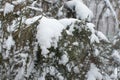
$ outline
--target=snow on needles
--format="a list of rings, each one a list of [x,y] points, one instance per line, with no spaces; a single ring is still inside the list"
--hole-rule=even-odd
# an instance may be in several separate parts
[[[8,51],[9,50],[10,50],[12,46],[14,46],[15,43],[11,34],[9,37],[8,35],[8,39],[5,41],[5,45]]]
[[[87,80],[102,80],[102,76],[100,72],[99,73],[99,69],[94,65],[96,64],[91,63],[90,68],[90,69],[87,74]]]
[[[37,16],[30,18],[26,19],[25,24],[30,25],[34,23],[42,17],[40,14],[39,16]]]
[[[9,13],[12,12],[13,12],[14,8],[14,5],[10,4],[11,3],[6,3],[4,9],[4,16]]]
[[[37,28],[37,33],[36,37],[37,37],[39,44],[42,50],[41,54],[46,57],[48,52],[49,52],[48,48],[50,48],[52,46],[56,48],[57,46],[57,40],[58,42],[60,35],[61,37],[61,33],[64,28],[64,27],[60,22],[55,19],[51,19],[44,17],[42,17],[40,21],[40,23]]]
[[[66,6],[71,9],[71,10],[76,12],[76,17],[77,19],[81,19],[91,21],[91,20],[93,17],[93,12],[80,0],[72,0],[67,2],[66,1],[65,6]]]

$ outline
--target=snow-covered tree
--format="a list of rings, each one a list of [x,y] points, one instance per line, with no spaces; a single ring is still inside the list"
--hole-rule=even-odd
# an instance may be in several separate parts
[[[97,30],[99,23],[99,17],[94,15],[95,12],[91,10],[88,6],[86,6],[87,2],[92,0],[87,1],[83,0],[35,0],[37,1],[31,0],[13,0],[15,1],[10,0],[4,1],[6,0],[1,0],[0,7],[0,79],[3,80],[120,80],[119,72],[120,67],[119,63],[120,55],[120,49],[119,47],[120,37],[119,33],[114,39],[112,43],[102,32]],[[106,11],[105,15],[109,16],[108,12],[112,11],[117,27],[118,22],[116,14],[109,0],[101,0],[105,2],[105,4],[105,5],[109,7]],[[96,24],[93,23],[97,17],[98,20]],[[105,24],[99,24],[102,26]],[[104,10],[100,12],[101,14]],[[103,3],[99,3],[103,6],[102,4]]]

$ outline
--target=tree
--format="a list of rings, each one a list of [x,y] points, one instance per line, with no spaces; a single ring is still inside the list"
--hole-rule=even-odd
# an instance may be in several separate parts
[[[92,11],[80,0],[70,0],[72,1],[67,0],[63,1],[64,0],[39,0],[35,1],[31,0],[30,1],[22,0],[10,1],[12,0],[6,2],[2,0],[2,5],[0,11],[0,48],[0,80],[8,80],[6,79],[14,80],[116,80],[120,78],[118,75],[119,69],[119,46],[116,45],[119,43],[119,35],[114,39],[114,43],[111,43],[103,33],[95,29],[95,25],[91,22],[94,16]]]

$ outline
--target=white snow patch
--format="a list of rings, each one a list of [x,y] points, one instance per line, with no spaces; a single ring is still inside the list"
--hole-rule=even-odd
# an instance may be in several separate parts
[[[112,78],[110,79],[117,80],[118,78],[118,70],[119,69],[115,68],[113,73],[110,77]]]
[[[63,16],[64,13],[62,12],[63,6],[59,8],[57,15],[59,18]]]
[[[78,46],[80,44],[78,42],[74,42],[72,43],[74,46]]]
[[[7,50],[10,50],[12,46],[14,46],[15,43],[11,34],[9,37],[8,35],[8,39],[5,41],[5,45]]]
[[[56,48],[57,47],[57,43],[59,39],[59,38],[61,35],[61,33],[64,28],[64,27],[60,22],[55,19],[50,19],[45,17],[41,17],[43,18],[40,20],[40,23],[37,28],[37,35],[36,36],[38,40],[40,46],[42,50],[41,54],[45,56],[46,56],[49,51],[48,48],[50,48],[52,46]]]
[[[80,20],[73,18],[63,18],[65,19],[61,19],[58,21],[66,27],[72,25],[70,24],[74,24],[78,21],[79,22],[82,22]]]
[[[91,21],[92,17],[93,19],[93,14],[91,10],[80,0],[72,0],[65,3],[65,5],[71,9],[71,10],[76,12],[76,18],[79,19]],[[75,10],[74,11],[74,9],[75,9]]]
[[[27,0],[15,0],[17,1],[12,1],[13,4],[17,5],[25,2]]]
[[[110,42],[107,38],[102,32],[98,31],[97,30],[97,35],[99,39],[107,42]]]
[[[86,24],[89,29],[92,33],[95,33],[95,28],[94,30],[95,25],[92,23],[88,23]]]
[[[14,5],[11,4],[7,2],[5,5],[4,10],[4,16],[9,13],[12,12],[13,12],[14,8]]]
[[[78,26],[75,26],[75,23],[78,23],[81,22],[80,20],[77,19],[74,19],[74,18],[64,18],[64,19],[61,19],[58,21],[65,26],[65,28],[69,27],[69,30],[67,31],[68,32],[68,35],[74,35],[72,33],[74,31],[74,27],[77,27],[78,28]],[[79,26],[79,27],[81,27]],[[69,31],[69,32],[68,31]]]
[[[95,49],[94,54],[94,56],[98,56],[100,53],[98,49]]]
[[[112,56],[115,61],[120,62],[120,55],[118,51],[116,50],[114,50],[111,56]]]
[[[30,25],[34,23],[42,17],[40,14],[39,16],[37,16],[30,18],[26,19],[25,24]]]
[[[90,42],[91,44],[95,42],[98,43],[100,42],[98,38],[95,34],[91,34],[90,38]]]
[[[100,72],[99,73],[99,69],[94,65],[96,64],[91,63],[90,68],[90,69],[87,74],[87,80],[102,80],[102,76]]]
[[[69,60],[68,56],[66,55],[68,54],[63,54],[61,58],[61,60],[59,60],[59,64],[61,64],[66,65],[66,64]]]

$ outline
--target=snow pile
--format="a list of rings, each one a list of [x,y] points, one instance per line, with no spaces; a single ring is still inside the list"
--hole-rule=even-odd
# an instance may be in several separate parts
[[[76,23],[77,22],[82,22],[80,20],[72,18],[63,18],[65,19],[61,19],[58,21],[66,27]]]
[[[9,13],[12,12],[13,12],[14,8],[14,5],[10,4],[11,3],[6,3],[4,9],[4,16]]]
[[[91,32],[93,35],[95,32],[95,28],[94,30],[95,25],[92,23],[87,23],[87,25],[86,23],[87,27]]]
[[[120,62],[120,55],[118,51],[116,50],[114,50],[111,56],[112,56],[112,57],[115,61]]]
[[[26,19],[25,24],[30,25],[34,23],[42,17],[40,14],[39,16],[37,16],[30,18]]]
[[[68,56],[65,54],[63,54],[60,61],[59,60],[59,64],[61,64],[66,65],[66,64],[69,60]]]
[[[93,14],[91,10],[80,0],[73,0],[69,1],[65,3],[65,7],[66,7],[73,11],[74,12],[75,10],[76,14],[76,18],[79,19],[90,21],[91,21],[92,17],[93,19]]]
[[[63,18],[65,19],[60,19],[59,21],[61,24],[65,26],[65,28],[69,27],[69,30],[66,30],[66,33],[69,35],[73,35],[72,32],[73,32],[75,27],[77,28],[81,26],[76,26],[74,25],[78,22],[79,24],[81,21],[77,19],[71,18]]]
[[[94,65],[96,64],[91,63],[90,68],[90,69],[87,74],[87,80],[102,80],[102,76],[100,72],[99,73],[99,69]]]
[[[61,33],[64,28],[64,27],[60,22],[55,19],[50,19],[45,17],[41,17],[43,18],[40,20],[40,23],[37,28],[37,35],[36,36],[38,40],[40,46],[42,50],[41,54],[44,56],[46,56],[49,51],[48,48],[50,48],[52,46],[56,48],[57,47],[57,43],[59,39],[59,38],[61,35]]]
[[[91,34],[90,38],[90,42],[91,44],[95,42],[97,43],[101,43],[100,42],[98,38],[95,34]]]
[[[110,76],[112,80],[117,80],[118,78],[118,68],[115,68],[113,74]]]
[[[100,53],[98,49],[95,49],[94,54],[94,56],[98,56]]]
[[[106,42],[110,42],[107,38],[102,32],[98,31],[97,30],[97,35],[100,40],[102,40]]]
[[[14,46],[15,43],[11,34],[9,37],[8,35],[8,39],[5,41],[5,45],[7,50],[10,50],[12,46]]]

